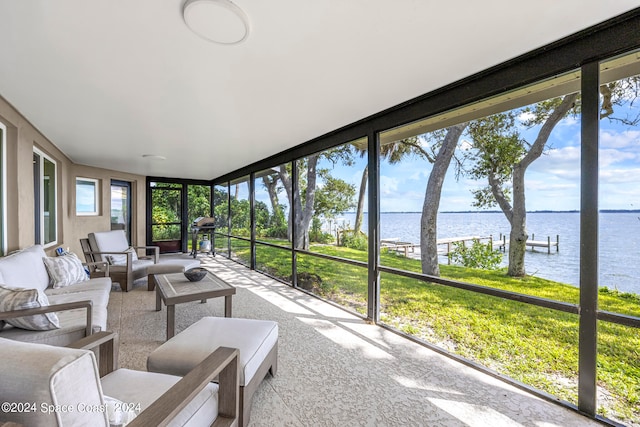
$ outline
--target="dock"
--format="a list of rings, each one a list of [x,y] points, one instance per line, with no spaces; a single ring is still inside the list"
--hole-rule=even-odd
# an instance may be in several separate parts
[[[446,245],[446,248],[438,249],[438,255],[449,257],[453,249],[454,243],[462,243],[466,245],[467,242],[480,241],[487,241],[492,249],[494,248],[494,240],[492,235],[487,236],[470,236],[454,237],[439,239],[436,241],[438,246]],[[399,253],[403,253],[406,258],[411,253],[416,253],[416,248],[420,249],[420,243],[415,243],[402,241],[398,238],[386,238],[380,240],[380,247],[395,251]],[[535,236],[533,233],[530,238],[526,243],[526,247],[535,252],[535,248],[547,248],[547,252],[551,254],[551,248],[555,247],[557,253],[559,251],[559,235],[556,235],[556,240],[552,241],[550,236],[547,236],[547,240],[535,240]],[[505,252],[509,242],[506,239],[506,235],[500,234],[499,240],[497,240],[497,249]]]
[[[491,236],[470,236],[446,238],[437,240],[437,246],[446,245],[446,249],[438,250],[439,255],[447,256],[451,253],[453,243],[461,243],[465,244],[467,242],[487,240],[493,246],[493,237]],[[400,238],[388,238],[380,240],[381,248],[386,248],[386,249],[404,253],[405,258],[411,253],[415,253],[415,248],[420,248],[420,244],[409,242],[400,241]]]
[[[555,247],[557,252],[559,252],[559,235],[556,235],[556,241],[552,241],[550,236],[547,236],[547,241],[541,240],[535,240],[535,234],[531,234],[531,239],[526,241],[526,247],[530,247],[535,253],[535,248],[547,248],[547,251],[550,255],[551,251],[551,247]],[[499,249],[506,253],[507,242],[506,239],[506,235],[501,234],[500,238],[501,242],[499,246]]]
[[[409,242],[404,242],[399,240],[399,238],[389,238],[385,239],[380,239],[380,248],[386,248],[389,250],[393,250],[398,252],[403,251],[406,258],[409,252],[414,253],[416,247],[419,248],[421,244],[417,244]]]
[[[466,246],[466,242],[469,242],[487,240],[493,250],[493,239],[492,234],[488,236],[471,236],[457,237],[438,239],[437,244],[438,246],[442,245],[446,245],[446,250],[438,250],[438,255],[445,256],[447,257],[447,264],[451,264],[451,259],[452,245],[456,243],[461,243]]]

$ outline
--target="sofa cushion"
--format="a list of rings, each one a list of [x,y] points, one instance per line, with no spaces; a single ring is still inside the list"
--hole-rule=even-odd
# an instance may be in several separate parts
[[[0,332],[0,336],[4,338],[26,342],[46,344],[57,346],[65,346],[86,336],[86,309],[74,309],[65,311],[56,312],[60,323],[60,328],[52,330],[35,332],[14,327],[8,325]],[[107,307],[93,307],[92,312],[92,331],[95,332],[106,330],[107,316]]]
[[[11,287],[30,289],[37,289],[44,291],[49,285],[49,276],[42,260],[46,255],[41,245],[35,245],[4,257],[0,258],[0,272],[4,281],[3,283]]]
[[[88,300],[92,301],[92,330],[95,332],[106,329],[108,313],[107,309],[111,286],[111,278],[97,278],[84,282],[58,289],[48,288],[45,292],[51,304],[56,304]],[[80,309],[56,312],[60,325],[59,329],[35,332],[8,326],[0,332],[1,337],[27,342],[40,343],[61,346],[67,345],[86,336],[86,309]]]
[[[15,310],[44,307],[50,305],[47,297],[43,292],[36,289],[27,289],[11,288],[0,286],[0,311],[5,312]],[[59,319],[55,313],[44,313],[40,314],[7,319],[6,318],[5,322],[18,328],[30,330],[43,331],[60,328]]]
[[[89,279],[88,275],[81,262],[75,254],[69,254],[64,256],[52,257],[45,257],[42,259],[53,283],[53,288],[59,288],[68,286],[80,282],[86,281]]]
[[[102,378],[102,389],[104,394],[129,403],[140,403],[142,411],[156,400],[171,387],[180,380],[180,377],[156,373],[152,373],[141,371],[135,371],[127,369],[119,369]],[[218,384],[210,383],[192,399],[183,410],[179,412],[168,426],[194,426],[211,425],[217,417],[218,409]]]
[[[110,294],[100,290],[84,290],[86,291],[74,293],[60,293],[48,295],[49,303],[52,304],[60,304],[69,303],[87,300],[91,301],[94,309],[98,307],[107,307]]]
[[[112,280],[108,277],[98,277],[86,281],[74,284],[61,288],[48,288],[44,291],[51,303],[53,295],[72,294],[79,294],[89,291],[100,291],[108,296],[112,287]],[[80,296],[76,299],[78,300],[87,299]]]

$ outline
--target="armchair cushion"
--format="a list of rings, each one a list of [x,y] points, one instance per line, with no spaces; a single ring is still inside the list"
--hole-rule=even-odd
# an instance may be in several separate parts
[[[121,400],[105,395],[104,398],[110,426],[125,426],[129,423],[136,417],[138,413],[135,409],[138,405],[134,403],[126,402],[122,402]]]
[[[46,257],[42,258],[50,277],[53,282],[53,288],[59,288],[68,286],[77,283],[88,280],[89,278],[79,258],[74,253],[62,256],[54,257]]]
[[[11,288],[0,286],[0,311],[9,311],[32,308],[38,308],[50,305],[47,297],[43,292],[36,289],[27,289]],[[22,329],[41,331],[56,329],[60,328],[59,319],[55,313],[45,313],[33,315],[7,319],[6,323]]]
[[[127,254],[112,254],[112,255],[106,255],[107,261],[110,265],[126,265],[127,261]],[[132,253],[132,261],[134,262],[138,260],[138,257],[136,251],[133,247],[129,247],[123,252],[128,253]]]
[[[88,236],[90,247],[96,252],[125,252],[130,246],[127,240],[124,230],[113,230],[110,231],[90,233]],[[96,261],[108,261],[107,255],[95,254]]]
[[[0,338],[0,379],[0,395],[5,402],[34,402],[36,406],[34,411],[3,412],[3,420],[31,426],[85,425],[98,426],[108,425],[106,412],[86,410],[82,412],[78,406],[79,402],[86,408],[98,407],[103,404],[94,353],[87,351],[58,347],[29,344]],[[66,411],[62,408],[73,408]],[[58,407],[57,411],[50,409]]]
[[[131,270],[133,273],[134,280],[143,277],[147,275],[147,267],[154,265],[153,260],[143,259],[138,259],[131,262]],[[123,272],[127,271],[127,265],[111,265],[110,268],[110,272],[116,273]]]
[[[101,381],[103,393],[116,398],[126,403],[139,404],[143,410],[149,406],[181,379],[179,377],[170,375],[125,369],[121,368],[103,377]],[[176,416],[169,424],[169,426],[194,426],[209,425],[218,415],[218,384],[210,383],[193,398]]]
[[[219,348],[184,378],[174,377],[162,374],[123,370],[110,371],[115,367],[113,356],[117,350],[117,339],[113,333],[100,333],[84,339],[69,348],[19,342],[0,338],[0,395],[4,402],[15,402],[30,410],[14,411],[5,411],[0,420],[27,426],[108,426],[109,402],[123,402],[136,412],[142,411],[132,423],[143,426],[149,425],[190,426],[213,425],[214,420],[220,419],[222,425],[237,425],[238,382],[237,377],[238,349]],[[101,379],[95,356],[91,349],[99,348],[101,362],[113,365],[103,373],[112,371]],[[103,351],[114,354],[103,358]],[[225,393],[218,403],[218,392]],[[102,390],[117,400],[108,399]],[[210,382],[217,377],[219,385]]]

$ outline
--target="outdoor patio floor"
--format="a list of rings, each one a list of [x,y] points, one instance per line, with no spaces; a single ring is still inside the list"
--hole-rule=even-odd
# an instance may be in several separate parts
[[[541,399],[426,348],[385,329],[368,323],[342,310],[222,257],[200,257],[204,265],[237,288],[237,293],[233,298],[233,316],[238,317],[275,320],[279,325],[279,358],[277,376],[267,376],[254,396],[250,426],[533,426],[537,427],[602,425],[570,410]],[[120,367],[145,370],[147,355],[165,341],[166,309],[155,312],[155,294],[146,290],[146,280],[142,280],[127,294],[114,287],[109,304],[109,329],[120,333]],[[197,301],[176,306],[176,333],[205,316],[223,316],[224,298],[217,298],[202,304]]]

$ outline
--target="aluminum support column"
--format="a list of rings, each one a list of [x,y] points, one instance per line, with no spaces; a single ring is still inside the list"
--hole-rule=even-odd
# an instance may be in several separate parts
[[[578,406],[580,411],[595,417],[597,402],[596,394],[597,354],[597,314],[598,292],[598,150],[599,128],[599,62],[593,62],[582,66],[581,97],[581,196],[580,223],[580,308],[579,331],[579,367]]]
[[[379,134],[375,132],[369,132],[368,137],[368,248],[368,279],[367,318],[375,323],[379,321],[380,282],[379,265],[379,252],[380,248],[379,243],[379,195],[380,191],[379,184],[379,171],[380,167],[379,154]]]

